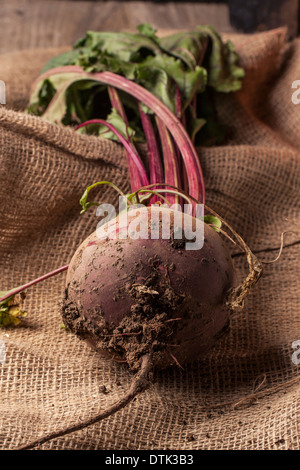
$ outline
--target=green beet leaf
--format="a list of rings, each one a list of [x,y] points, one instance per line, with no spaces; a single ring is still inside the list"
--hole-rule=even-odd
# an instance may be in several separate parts
[[[27,111],[60,125],[73,126],[92,119],[112,119],[112,107],[106,87],[75,72],[62,72],[61,67],[72,65],[79,66],[84,71],[90,73],[108,71],[118,74],[136,82],[152,93],[166,105],[173,113],[182,118],[190,137],[196,146],[203,145],[217,145],[223,142],[229,130],[219,121],[214,102],[213,93],[229,93],[241,89],[244,71],[238,63],[239,57],[230,41],[224,42],[218,32],[210,25],[198,26],[190,31],[184,31],[162,37],[158,36],[156,30],[149,24],[138,25],[137,33],[121,32],[106,32],[88,31],[84,37],[79,40],[70,51],[53,58],[44,66],[42,73],[46,72],[46,77],[37,81]],[[127,116],[129,128],[134,129],[133,141],[143,141],[144,137],[137,105],[133,99],[123,93],[119,93]],[[89,126],[88,132],[116,140],[112,133],[95,126]],[[143,112],[151,114],[148,108],[142,105]]]
[[[0,327],[16,326],[19,325],[23,318],[27,316],[27,312],[23,311],[23,302],[26,296],[25,291],[20,293],[9,297],[0,303]],[[6,294],[15,289],[8,291],[0,291],[0,298],[4,297]]]

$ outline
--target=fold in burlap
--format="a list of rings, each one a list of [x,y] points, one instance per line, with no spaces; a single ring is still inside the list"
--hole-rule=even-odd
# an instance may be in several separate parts
[[[46,449],[299,449],[299,368],[292,361],[292,343],[300,338],[299,294],[300,290],[299,244],[300,218],[300,164],[299,141],[300,109],[291,102],[291,83],[300,77],[300,41],[287,45],[284,29],[248,36],[231,36],[246,70],[243,90],[234,95],[218,95],[216,99],[220,120],[231,127],[230,140],[221,147],[198,149],[206,182],[207,204],[226,219],[264,261],[274,259],[279,252],[281,232],[295,231],[284,236],[285,247],[278,262],[264,265],[264,275],[248,298],[244,310],[233,315],[229,332],[206,357],[197,359],[183,370],[177,367],[156,375],[154,385],[126,408],[103,422],[43,445]],[[31,82],[55,50],[22,52],[0,57],[0,78],[7,82],[8,104],[0,108],[0,167],[1,217],[0,238],[1,290],[19,285],[68,262],[80,242],[95,229],[97,221],[94,210],[80,216],[79,198],[86,186],[98,180],[111,180],[125,190],[129,188],[126,158],[120,145],[81,136],[23,113]],[[26,300],[27,318],[19,327],[0,331],[0,339],[6,344],[6,364],[0,364],[0,441],[2,449],[12,449],[41,435],[88,418],[111,404],[127,389],[132,376],[124,366],[102,359],[83,342],[61,328],[59,304],[64,288],[64,273],[31,289]],[[234,259],[240,279],[248,272],[245,257],[234,248]],[[102,200],[115,202],[117,196],[108,188],[98,194]]]

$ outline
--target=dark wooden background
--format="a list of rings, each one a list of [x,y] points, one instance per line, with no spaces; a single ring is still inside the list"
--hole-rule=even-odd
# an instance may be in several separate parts
[[[298,0],[232,0],[211,2],[193,1],[184,2],[180,1],[163,2],[153,1],[131,1],[37,0],[0,0],[0,53],[31,48],[71,45],[89,29],[112,31],[134,29],[140,23],[147,22],[159,29],[183,29],[192,28],[198,24],[210,24],[214,26],[221,32],[231,32],[242,31],[247,32],[260,31],[287,24],[291,37],[298,35]]]

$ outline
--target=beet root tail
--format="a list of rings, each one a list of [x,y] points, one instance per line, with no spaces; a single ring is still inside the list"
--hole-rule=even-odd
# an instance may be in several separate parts
[[[141,359],[141,365],[140,369],[133,378],[131,385],[129,389],[124,396],[108,408],[95,416],[79,423],[52,433],[47,434],[29,443],[16,448],[16,450],[29,450],[46,442],[83,429],[107,418],[120,410],[130,403],[136,396],[144,391],[152,384],[153,375],[152,373],[153,369],[152,354],[145,354]]]

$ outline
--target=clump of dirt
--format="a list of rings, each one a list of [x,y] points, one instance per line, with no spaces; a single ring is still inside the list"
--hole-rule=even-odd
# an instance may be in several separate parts
[[[184,250],[187,242],[191,242],[195,241],[195,238],[191,239],[189,239],[183,234],[182,234],[180,230],[177,234],[176,230],[171,233],[170,240],[170,246],[175,249],[178,250]]]
[[[68,295],[68,286],[65,290],[64,298],[61,304],[61,309],[62,317],[65,327],[69,329],[76,335],[83,339],[87,339],[90,334],[96,337],[99,335],[108,333],[103,315],[97,315],[97,322],[88,319],[81,315],[77,307],[73,302],[69,300]]]
[[[96,314],[89,319],[83,317],[76,306],[68,298],[68,288],[66,289],[62,309],[62,315],[65,325],[74,333],[81,338],[88,340],[100,351],[115,359],[128,364],[131,370],[135,371],[139,369],[141,357],[150,352],[153,356],[154,362],[158,361],[168,349],[170,345],[174,346],[174,337],[179,323],[172,318],[172,312],[176,311],[183,300],[184,294],[175,292],[171,285],[167,275],[168,267],[163,266],[166,275],[163,281],[158,272],[158,266],[162,267],[159,258],[148,259],[148,264],[152,267],[151,274],[141,283],[133,279],[124,286],[122,295],[126,295],[133,300],[129,311],[123,312],[122,319],[118,325],[110,324],[105,321],[105,316],[100,307]],[[116,300],[112,293],[112,302]]]

